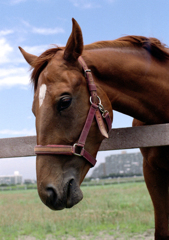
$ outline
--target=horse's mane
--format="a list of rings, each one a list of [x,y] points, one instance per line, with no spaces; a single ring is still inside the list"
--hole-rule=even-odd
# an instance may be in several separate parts
[[[85,50],[95,49],[108,48],[122,48],[126,47],[130,48],[134,47],[146,49],[152,56],[160,60],[164,60],[169,59],[169,52],[166,47],[166,45],[162,44],[158,39],[154,38],[148,38],[141,36],[126,36],[110,41],[101,41],[97,42],[87,45],[85,45]]]
[[[126,36],[110,41],[100,41],[90,44],[84,46],[84,50],[98,49],[107,48],[125,48],[123,47],[131,48],[133,47],[146,49],[152,56],[161,61],[168,59],[169,59],[169,52],[164,44],[161,43],[158,39],[154,38],[148,38],[141,36]],[[47,50],[38,57],[34,63],[31,79],[34,85],[34,90],[36,90],[37,86],[38,78],[43,69],[45,68],[48,63],[54,56],[57,52],[59,50],[63,49],[63,47],[59,48],[60,47],[55,47]]]

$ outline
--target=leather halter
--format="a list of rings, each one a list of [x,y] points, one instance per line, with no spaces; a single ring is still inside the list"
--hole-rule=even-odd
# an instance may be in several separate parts
[[[100,131],[103,136],[107,138],[108,138],[108,136],[103,119],[105,120],[107,126],[108,132],[111,130],[111,120],[108,111],[104,109],[103,104],[102,106],[101,101],[97,94],[96,87],[96,86],[93,79],[91,71],[87,66],[81,55],[78,59],[78,60],[82,67],[84,71],[85,76],[88,86],[90,94],[90,101],[91,105],[88,114],[86,121],[78,141],[73,146],[69,145],[45,145],[47,146],[40,145],[36,145],[34,149],[35,153],[38,155],[48,154],[55,155],[74,155],[85,158],[87,161],[91,163],[92,167],[96,164],[96,159],[88,152],[84,149],[85,143],[92,123],[95,116]]]

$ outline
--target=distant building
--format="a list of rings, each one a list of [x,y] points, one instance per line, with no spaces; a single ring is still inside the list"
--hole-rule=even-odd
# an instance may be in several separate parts
[[[11,175],[5,176],[0,176],[0,185],[6,184],[7,185],[11,185],[22,184],[22,177],[17,170],[15,173],[14,171],[14,175],[9,176]]]
[[[91,177],[94,178],[99,178],[104,176],[117,177],[122,176],[126,176],[143,175],[143,171],[142,166],[143,158],[140,152],[136,153],[130,153],[122,152],[122,154],[118,154],[109,156],[105,158],[105,163],[102,163],[96,168],[94,170]]]
[[[92,178],[99,178],[105,176],[106,176],[106,174],[105,163],[101,163],[97,168],[95,168],[92,174]]]
[[[31,184],[35,184],[37,182],[35,180],[31,179],[25,179],[24,182],[24,184],[28,184],[27,185]]]

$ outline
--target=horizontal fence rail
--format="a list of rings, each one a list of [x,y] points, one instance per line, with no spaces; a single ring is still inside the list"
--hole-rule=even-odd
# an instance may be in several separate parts
[[[143,147],[164,146],[169,145],[169,124],[159,124],[155,125],[152,125],[135,127],[125,128],[111,129],[109,135],[109,139],[104,139],[100,147],[99,151],[113,150],[122,149],[127,149]],[[34,147],[36,144],[36,136],[27,136],[29,137],[6,138],[0,139],[0,158],[7,158],[20,157],[33,156],[35,155],[34,151]]]

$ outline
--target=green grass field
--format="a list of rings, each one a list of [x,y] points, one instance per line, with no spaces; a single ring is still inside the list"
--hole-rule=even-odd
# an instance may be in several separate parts
[[[33,236],[37,239],[46,239],[46,236],[52,235],[57,240],[61,239],[61,236],[65,236],[65,240],[69,236],[73,236],[77,239],[81,239],[80,236],[87,235],[97,236],[101,231],[111,235],[113,234],[127,236],[134,233],[142,233],[154,227],[153,210],[152,204],[144,182],[141,183],[128,183],[102,186],[82,187],[84,198],[80,203],[71,209],[59,211],[52,211],[42,204],[36,190],[8,191],[4,192],[0,192],[0,239],[7,240],[12,240],[17,239],[21,236]]]

